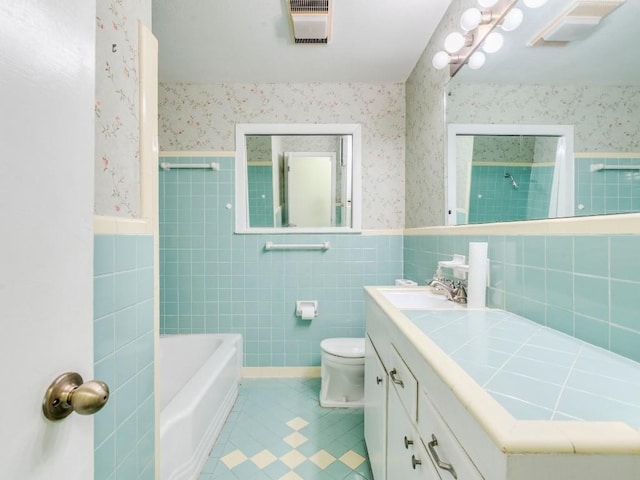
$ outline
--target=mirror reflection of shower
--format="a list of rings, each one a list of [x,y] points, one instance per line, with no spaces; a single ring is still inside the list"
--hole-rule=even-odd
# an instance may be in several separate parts
[[[509,172],[505,172],[504,174],[504,178],[509,179],[514,189],[518,189],[519,188],[519,184]]]

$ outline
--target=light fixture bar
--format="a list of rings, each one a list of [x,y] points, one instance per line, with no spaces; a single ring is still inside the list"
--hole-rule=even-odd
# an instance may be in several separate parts
[[[472,39],[471,44],[462,48],[452,60],[450,64],[450,78],[456,74],[483,43],[487,37],[503,20],[507,14],[516,4],[518,0],[501,0],[490,8],[491,18],[488,23],[482,23],[474,30],[467,35],[472,35]]]

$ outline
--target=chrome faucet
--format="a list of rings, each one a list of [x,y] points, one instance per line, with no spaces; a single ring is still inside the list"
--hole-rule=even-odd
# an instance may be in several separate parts
[[[438,279],[433,279],[429,281],[428,286],[432,287],[436,289],[444,292],[448,300],[461,304],[467,304],[467,294],[466,287],[459,281],[456,285],[452,282],[443,281]]]

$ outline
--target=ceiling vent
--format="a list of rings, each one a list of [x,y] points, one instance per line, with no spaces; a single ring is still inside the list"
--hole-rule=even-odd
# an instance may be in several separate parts
[[[564,46],[570,42],[582,40],[594,32],[603,18],[624,3],[625,0],[576,0],[561,14],[553,20],[545,27],[529,42],[528,46]]]
[[[292,22],[294,43],[316,43],[326,44],[330,40],[331,30],[331,14],[332,0],[288,0],[289,8]]]

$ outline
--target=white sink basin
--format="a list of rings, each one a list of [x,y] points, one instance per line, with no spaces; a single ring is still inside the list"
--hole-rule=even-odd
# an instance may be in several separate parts
[[[391,303],[397,308],[401,310],[406,309],[457,309],[464,308],[463,306],[454,302],[447,300],[446,296],[434,293],[430,290],[422,289],[379,289],[379,292]]]

